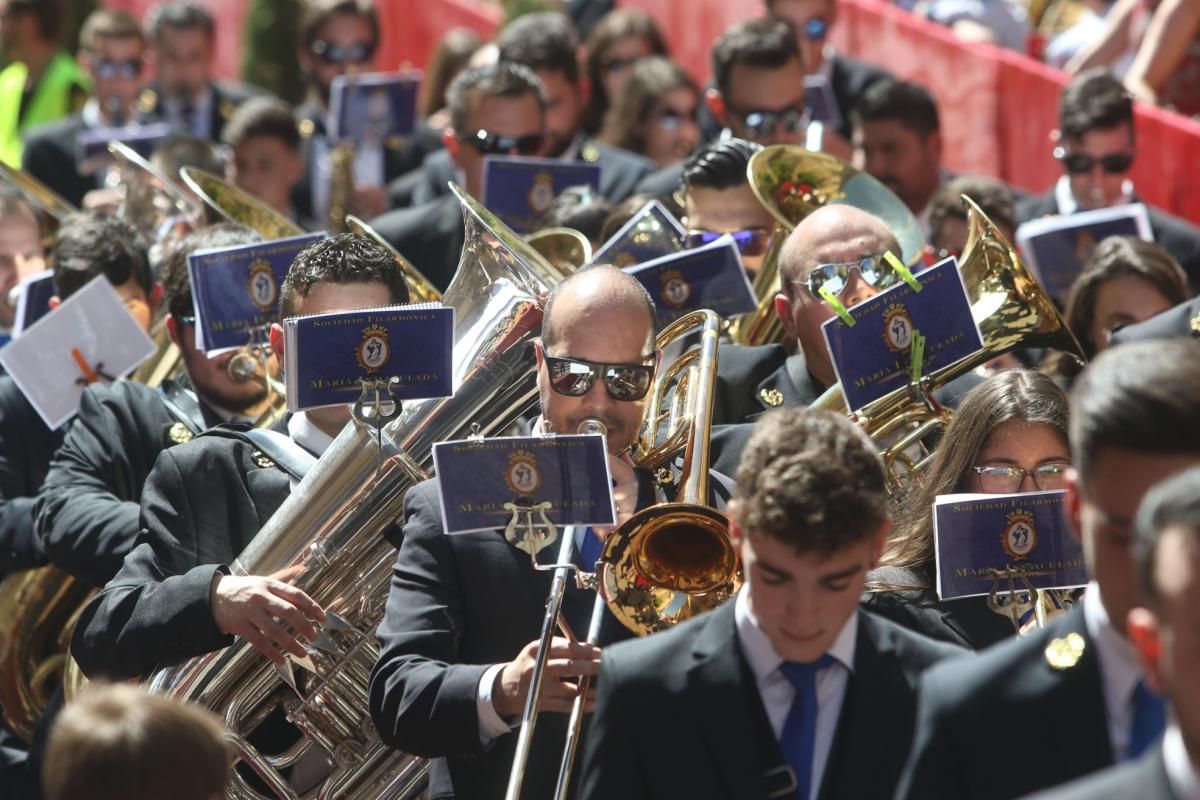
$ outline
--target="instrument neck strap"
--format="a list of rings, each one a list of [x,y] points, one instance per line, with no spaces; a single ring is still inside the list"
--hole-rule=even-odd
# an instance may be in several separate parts
[[[208,427],[205,420],[203,410],[196,395],[180,383],[167,378],[158,388],[159,396],[169,412],[176,420],[186,426],[193,435],[198,435]]]

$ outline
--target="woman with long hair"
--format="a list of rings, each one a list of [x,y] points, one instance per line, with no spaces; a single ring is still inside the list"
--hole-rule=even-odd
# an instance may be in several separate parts
[[[609,107],[621,93],[637,60],[653,55],[667,55],[667,47],[660,29],[647,12],[634,8],[621,8],[608,13],[594,26],[585,43],[586,59],[585,67],[590,87],[589,101],[583,116],[584,130],[591,134],[599,133]]]
[[[1064,488],[1070,457],[1067,435],[1069,404],[1065,392],[1046,375],[1030,370],[1016,369],[1002,372],[981,382],[964,395],[944,433],[922,482],[906,499],[877,569],[870,577],[869,586],[874,590],[866,602],[872,609],[921,632],[979,649],[1015,633],[1010,619],[990,611],[985,597],[972,597],[942,602],[937,599],[933,512],[934,500],[940,495],[956,493],[1010,494]]]
[[[700,97],[698,88],[687,73],[676,63],[665,57],[652,56],[636,62],[623,90],[608,111],[599,138],[608,144],[641,154],[653,161],[660,169],[675,163],[689,155],[699,141],[700,133],[696,118]]]

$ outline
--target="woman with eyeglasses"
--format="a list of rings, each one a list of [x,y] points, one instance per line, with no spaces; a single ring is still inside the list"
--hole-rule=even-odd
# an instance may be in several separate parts
[[[939,601],[936,594],[936,572],[932,506],[939,495],[957,493],[1008,494],[1063,489],[1071,462],[1067,434],[1069,404],[1065,392],[1046,376],[1032,370],[1012,370],[990,377],[965,394],[943,436],[923,481],[905,500],[877,570],[869,576],[867,606],[897,622],[931,636],[978,649],[1015,634],[1011,620],[990,610],[985,596]]]
[[[585,43],[587,76],[590,84],[590,94],[583,118],[584,131],[594,135],[600,131],[611,103],[619,97],[631,73],[631,68],[638,60],[653,55],[667,55],[667,47],[659,27],[645,11],[633,8],[622,8],[605,15],[592,30]]]
[[[1067,324],[1079,341],[1088,360],[1108,348],[1110,333],[1123,326],[1143,321],[1182,302],[1191,296],[1185,272],[1164,248],[1136,237],[1120,236],[1103,239],[1092,252],[1071,289],[1066,312]],[[1065,354],[1055,353],[1046,360],[1042,370],[1068,384],[1082,367]]]
[[[700,132],[696,120],[700,97],[698,87],[680,66],[666,57],[652,56],[640,60],[633,66],[627,83],[608,111],[599,138],[605,143],[647,156],[660,169],[676,163],[689,155],[699,141]]]

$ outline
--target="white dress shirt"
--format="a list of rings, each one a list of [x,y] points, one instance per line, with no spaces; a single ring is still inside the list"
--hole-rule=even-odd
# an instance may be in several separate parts
[[[206,140],[215,139],[220,131],[209,131],[215,95],[211,86],[206,86],[196,97],[190,109],[190,118],[185,118],[182,104],[177,97],[164,98],[163,105],[168,122],[173,129]]]
[[[1163,747],[1163,758],[1169,786],[1175,799],[1179,800],[1200,800],[1200,774],[1188,754],[1178,725],[1172,720],[1164,734]]]
[[[818,707],[810,796],[799,800],[812,800],[817,797],[833,742],[855,656],[857,629],[857,611],[854,611],[827,651],[836,661],[817,672],[816,680]],[[754,677],[766,712],[776,738],[780,737],[795,696],[794,687],[779,669],[784,661],[760,627],[750,608],[746,591],[740,591],[735,601],[735,623],[740,646]]]
[[[1110,740],[1115,762],[1123,761],[1128,750],[1131,728],[1134,717],[1134,692],[1143,672],[1132,647],[1120,631],[1113,626],[1102,603],[1100,588],[1093,580],[1086,589],[1083,600],[1083,612],[1088,635],[1097,650]]]
[[[335,438],[317,428],[304,411],[298,411],[288,419],[287,426],[288,432],[293,441],[319,458],[324,454]]]
[[[1070,215],[1080,210],[1080,206],[1071,189],[1068,175],[1061,175],[1055,185],[1054,192],[1057,209],[1060,215]],[[1133,180],[1126,179],[1122,184],[1122,196],[1113,206],[1133,203]]]

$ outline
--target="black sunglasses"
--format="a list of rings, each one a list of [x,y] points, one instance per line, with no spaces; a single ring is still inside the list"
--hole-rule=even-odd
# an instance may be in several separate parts
[[[580,359],[557,357],[544,355],[551,387],[556,393],[573,397],[580,397],[588,393],[598,377],[602,378],[606,391],[612,399],[623,402],[637,401],[645,397],[650,387],[654,371],[654,364],[601,364]]]
[[[315,40],[310,48],[312,53],[330,65],[364,64],[373,58],[375,50],[375,44],[360,42],[349,45],[336,45],[323,40]]]
[[[1087,154],[1066,151],[1064,147],[1056,147],[1053,154],[1055,158],[1061,162],[1068,173],[1074,174],[1090,173],[1098,162],[1103,170],[1110,174],[1119,174],[1128,171],[1134,160],[1134,155],[1127,153],[1117,153],[1104,155],[1097,158]]]
[[[758,139],[766,139],[781,128],[786,132],[793,133],[806,129],[811,120],[810,110],[802,103],[794,107],[778,110],[758,110],[746,112],[735,112],[740,118],[751,138]]]
[[[142,72],[142,61],[138,59],[131,59],[123,61],[117,61],[106,59],[101,59],[96,63],[95,72],[98,78],[107,80],[117,78],[129,79],[136,78]]]
[[[470,145],[483,155],[509,155],[514,153],[526,156],[536,155],[541,152],[545,139],[541,133],[518,136],[506,136],[490,133],[485,130],[481,129],[472,134],[459,135],[459,140]]]

